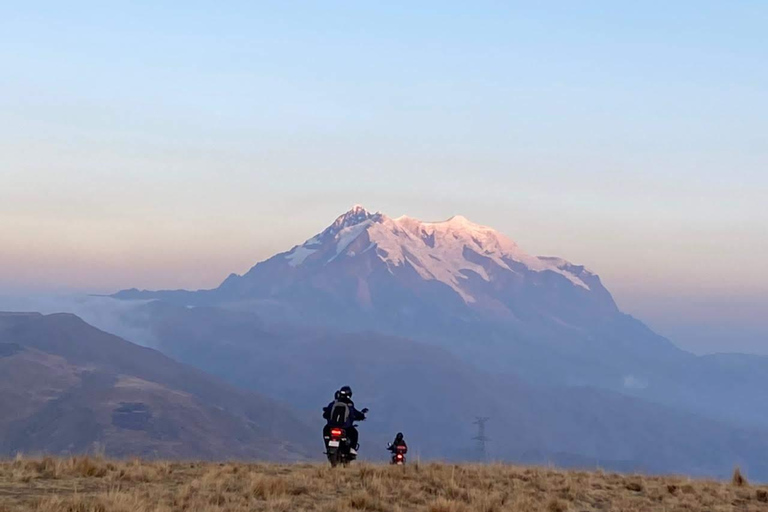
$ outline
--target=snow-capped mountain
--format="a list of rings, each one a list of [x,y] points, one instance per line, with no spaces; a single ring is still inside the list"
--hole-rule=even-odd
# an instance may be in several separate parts
[[[554,359],[552,350],[585,353],[619,348],[633,357],[657,347],[672,346],[618,310],[616,304],[595,273],[559,258],[534,256],[521,249],[513,240],[493,229],[456,216],[441,222],[426,222],[405,216],[394,218],[356,206],[307,241],[255,265],[244,275],[231,274],[216,290],[147,292],[129,290],[118,293],[117,298],[158,298],[186,305],[210,305],[254,312],[267,323],[318,326],[347,331],[374,331],[434,342],[486,364],[497,364],[509,356],[522,360],[530,357]],[[639,336],[642,342],[629,341]]]
[[[477,301],[465,284],[473,274],[488,282],[493,278],[478,259],[485,259],[502,270],[518,273],[513,267],[523,265],[528,271],[553,272],[562,276],[575,285],[589,290],[589,286],[580,278],[578,274],[592,274],[582,268],[577,269],[563,260],[534,257],[521,250],[515,242],[491,228],[472,223],[460,214],[442,222],[425,222],[406,216],[392,219],[381,213],[371,213],[358,205],[340,217],[327,229],[284,255],[292,267],[312,263],[326,265],[339,258],[354,258],[371,250],[386,266],[392,274],[401,267],[410,265],[422,279],[438,281],[450,287],[468,303]],[[354,244],[360,238],[365,246],[360,252],[360,244]],[[327,248],[333,249],[329,259]]]
[[[520,248],[513,240],[491,228],[473,223],[460,215],[441,222],[425,222],[406,216],[391,218],[381,212],[371,213],[359,205],[337,218],[330,226],[304,243],[255,266],[243,276],[231,275],[217,291],[231,300],[260,298],[281,299],[292,297],[292,301],[306,302],[310,296],[320,293],[326,296],[322,303],[345,308],[361,309],[389,316],[408,316],[441,303],[450,311],[464,310],[488,318],[519,320],[537,310],[548,315],[553,314],[562,322],[572,323],[574,309],[581,309],[580,304],[606,311],[615,311],[615,304],[596,275],[584,268],[558,258],[532,256]]]

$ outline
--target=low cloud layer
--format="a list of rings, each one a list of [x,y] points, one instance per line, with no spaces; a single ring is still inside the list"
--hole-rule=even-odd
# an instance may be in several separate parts
[[[119,336],[140,345],[152,347],[156,345],[154,337],[148,329],[137,326],[128,320],[128,313],[140,306],[145,301],[119,301],[108,297],[94,296],[82,294],[57,295],[52,294],[30,294],[26,295],[0,295],[0,311],[23,312],[39,312],[44,314],[63,313],[71,313],[78,316],[88,323],[102,330]]]

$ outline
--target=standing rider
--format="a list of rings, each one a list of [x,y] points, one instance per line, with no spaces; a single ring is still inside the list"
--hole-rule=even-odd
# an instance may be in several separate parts
[[[324,430],[324,435],[328,435],[330,428],[335,427],[339,427],[344,428],[350,442],[350,454],[356,456],[359,445],[358,442],[359,435],[357,430],[354,426],[354,421],[362,421],[366,419],[367,408],[363,408],[361,412],[356,409],[352,400],[352,389],[348,386],[344,386],[335,393],[335,400],[323,409],[323,418],[327,420],[327,424]]]

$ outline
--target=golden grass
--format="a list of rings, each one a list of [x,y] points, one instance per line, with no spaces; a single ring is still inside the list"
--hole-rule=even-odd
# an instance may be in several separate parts
[[[120,461],[95,457],[47,458],[0,461],[0,511],[75,512],[167,512],[178,511],[223,512],[267,511],[284,512],[302,511],[345,512],[356,511],[491,512],[514,511],[574,512],[593,511],[649,512],[658,511],[768,511],[768,487],[750,486],[744,481],[740,484],[689,479],[681,477],[662,477],[493,465],[412,464],[404,467],[360,464],[336,469],[317,464],[278,465],[274,464]]]

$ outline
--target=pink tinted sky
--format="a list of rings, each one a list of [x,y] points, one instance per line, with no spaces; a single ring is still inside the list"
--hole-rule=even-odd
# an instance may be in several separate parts
[[[514,202],[487,193],[471,203],[447,193],[441,197],[382,200],[373,193],[368,207],[396,216],[402,213],[434,220],[460,212],[478,222],[493,226],[516,239],[524,249],[535,254],[556,255],[587,266],[599,273],[624,310],[635,315],[688,348],[699,351],[726,350],[765,351],[762,344],[768,329],[763,313],[768,305],[768,278],[758,256],[765,253],[766,238],[727,220],[706,224],[666,210],[664,203],[639,204],[612,212],[573,206],[567,198],[516,192]],[[105,294],[123,288],[203,288],[216,286],[231,272],[242,273],[258,261],[285,250],[320,231],[352,203],[351,198],[295,196],[283,201],[251,203],[246,191],[234,191],[226,198],[207,197],[199,203],[185,198],[145,204],[113,198],[97,205],[82,196],[69,207],[61,203],[60,210],[47,212],[27,207],[10,215],[6,207],[0,229],[4,249],[0,254],[0,285],[6,294],[46,291],[79,291]],[[668,221],[648,223],[648,216],[635,214],[632,209],[646,208]],[[55,203],[56,193],[45,196]]]
[[[458,213],[508,234],[530,253],[562,256],[598,271],[623,308],[690,346],[722,349],[745,347],[768,352],[768,206],[768,39],[764,35],[768,12],[765,2],[588,2],[422,2],[319,2],[296,7],[287,2],[155,3],[74,2],[12,2],[0,7],[0,113],[0,294],[52,289],[109,292],[125,287],[192,288],[215,286],[226,276],[310,237],[355,202],[390,214],[439,219]]]

